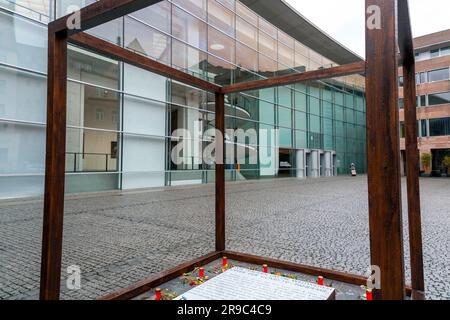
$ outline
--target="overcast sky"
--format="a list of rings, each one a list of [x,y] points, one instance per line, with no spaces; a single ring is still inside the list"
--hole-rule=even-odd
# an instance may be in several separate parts
[[[344,45],[361,56],[365,56],[364,31],[364,22],[365,0],[346,0],[342,1],[330,0],[284,0],[296,9],[310,21]],[[413,36],[415,37],[443,30],[450,29],[450,0],[409,0],[412,22]]]

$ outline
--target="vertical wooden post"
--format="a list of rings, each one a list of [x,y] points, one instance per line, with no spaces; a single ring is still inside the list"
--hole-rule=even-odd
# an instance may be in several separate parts
[[[404,82],[404,104],[406,143],[406,161],[407,183],[408,209],[409,231],[411,272],[412,282],[412,290],[425,291],[423,262],[422,231],[420,189],[419,181],[420,163],[420,158],[417,137],[416,84],[415,81],[415,67],[414,62],[410,64],[403,65]]]
[[[64,207],[65,158],[66,138],[66,108],[67,86],[67,43],[66,38],[55,33],[49,25],[48,36],[48,78],[47,115],[46,160],[43,230],[41,265],[40,294],[40,300],[55,300],[59,299],[60,290],[62,250],[62,242]]]
[[[410,19],[408,0],[399,0],[398,5],[399,44],[402,55],[402,61],[404,81],[404,101],[406,152],[406,161],[407,183],[408,205],[409,236],[411,272],[413,295],[414,300],[416,294],[421,295],[417,298],[422,298],[425,290],[423,260],[422,234],[421,208],[419,179],[420,163],[420,155],[417,138],[417,109],[415,66],[415,58]]]
[[[216,179],[215,183],[216,205],[216,251],[225,251],[225,164],[225,156],[224,152],[225,142],[225,111],[224,94],[216,92],[215,113],[216,141]],[[222,136],[217,137],[218,132],[220,132]]]
[[[405,295],[404,262],[403,247],[400,167],[400,148],[399,125],[398,94],[397,32],[397,0],[366,0],[366,71],[368,171],[369,213],[371,256],[372,265],[380,267],[381,273],[381,288],[375,292],[375,299],[397,300],[404,299]]]

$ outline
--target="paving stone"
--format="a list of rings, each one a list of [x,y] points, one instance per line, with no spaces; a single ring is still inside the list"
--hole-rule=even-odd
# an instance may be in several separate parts
[[[63,262],[61,292],[63,299],[93,299],[129,285],[171,267],[214,250],[214,185],[186,187],[149,192],[115,193],[68,197],[65,207]],[[367,183],[366,176],[356,178],[344,177],[305,180],[285,179],[252,182],[228,183],[226,188],[227,226],[227,249],[364,275],[370,263],[368,226]],[[0,202],[0,299],[38,299],[42,222],[42,201]],[[424,254],[428,299],[450,299],[450,268],[448,264],[450,248],[450,181],[445,179],[422,179],[421,183],[423,214]],[[81,290],[69,290],[66,285],[67,267],[75,264],[81,268]],[[405,255],[407,283],[410,279],[406,195],[406,187],[403,180]]]

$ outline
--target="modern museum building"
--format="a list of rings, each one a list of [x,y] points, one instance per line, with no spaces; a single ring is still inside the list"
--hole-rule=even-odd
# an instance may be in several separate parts
[[[66,193],[122,190],[202,184],[214,181],[214,165],[202,157],[208,139],[203,133],[215,128],[214,96],[203,91],[71,45],[69,46],[66,163]],[[225,85],[330,67],[363,60],[326,34],[282,0],[164,0],[152,6],[88,31],[98,37],[214,83]],[[302,178],[348,174],[353,163],[361,174],[366,171],[366,120],[364,90],[365,78],[357,75],[228,95],[225,99],[226,129],[256,132],[256,138],[240,141],[233,135],[225,136],[227,145],[244,153],[244,159],[235,157],[226,166],[226,178],[230,181],[295,177]],[[47,79],[47,23],[95,1],[86,0],[0,0],[0,199],[43,195],[45,162]],[[201,136],[200,142],[182,152],[183,162],[176,161],[173,151],[180,139],[174,132],[182,128],[193,136]]]

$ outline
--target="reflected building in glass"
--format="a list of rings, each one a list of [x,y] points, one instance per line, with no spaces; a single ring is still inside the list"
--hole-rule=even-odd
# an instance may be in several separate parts
[[[184,128],[194,136],[215,128],[214,96],[206,92],[70,45],[68,67],[68,102],[66,164],[66,192],[71,193],[200,184],[214,181],[214,166],[202,156],[207,140],[179,155],[185,161],[179,165],[171,155],[179,140],[173,133]],[[186,0],[160,1],[152,6],[89,31],[93,35],[220,85],[225,85],[324,68],[362,60],[327,36],[282,1]],[[227,179],[231,181],[285,177],[304,178],[348,174],[351,163],[355,163],[359,172],[364,173],[366,169],[366,150],[364,80],[363,76],[349,76],[230,95],[226,97],[226,129],[256,130],[256,140],[240,142],[234,136],[226,136],[227,145],[245,149],[246,162],[234,157],[227,165]],[[48,22],[65,15],[76,6],[85,6],[95,1],[69,0],[0,0],[0,198],[9,198],[41,195],[43,191],[45,149],[47,29]],[[275,17],[287,14],[289,23],[303,24],[303,28],[293,28]]]

